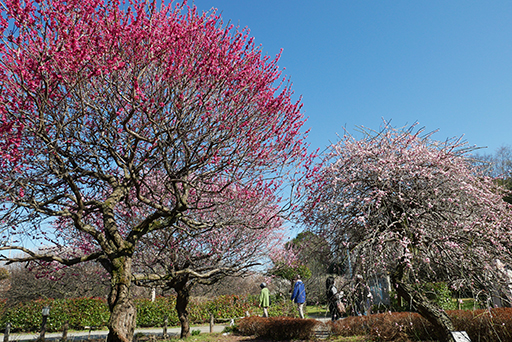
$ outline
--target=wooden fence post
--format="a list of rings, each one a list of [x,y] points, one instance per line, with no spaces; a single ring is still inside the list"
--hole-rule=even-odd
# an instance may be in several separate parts
[[[44,341],[45,339],[45,335],[47,327],[47,321],[48,317],[47,315],[43,315],[41,328],[39,340]]]
[[[168,337],[167,329],[168,325],[168,316],[165,316],[164,320],[163,333],[163,337],[166,338]]]
[[[65,342],[67,341],[67,337],[69,326],[69,322],[66,322],[63,327],[63,332],[61,340],[61,342]]]
[[[213,312],[210,316],[210,333],[214,332],[213,331],[214,323],[214,317]]]
[[[4,342],[8,342],[9,340],[10,331],[11,327],[11,323],[9,322],[6,323],[6,324],[4,336]]]

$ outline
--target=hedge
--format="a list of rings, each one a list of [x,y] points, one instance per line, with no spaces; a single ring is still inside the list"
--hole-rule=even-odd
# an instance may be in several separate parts
[[[108,321],[109,313],[106,301],[100,298],[76,298],[78,299],[56,300],[47,299],[27,302],[9,308],[4,301],[0,301],[0,328],[10,321],[13,331],[32,332],[39,331],[42,321],[41,311],[44,306],[50,306],[51,310],[48,322],[48,331],[60,331],[67,321],[70,328],[79,330],[87,326],[104,327]],[[426,320],[416,313],[404,312],[398,313],[397,312],[359,317],[351,317],[329,324],[332,334],[344,336],[366,335],[380,341],[416,341],[436,338],[434,329]],[[466,331],[472,340],[483,342],[500,341],[512,341],[512,308],[496,308],[489,310],[460,310],[447,311],[456,329]],[[308,324],[309,320],[299,320],[274,316],[296,316],[296,308],[290,301],[273,298],[270,314],[275,317],[268,319],[261,319],[257,317],[240,321],[239,327],[247,333],[265,336],[280,333],[273,338],[285,338],[292,335],[297,338],[311,335],[313,324]],[[261,313],[257,306],[257,296],[219,296],[212,299],[204,298],[192,298],[188,308],[191,324],[207,323],[212,313],[218,319],[230,319],[244,316],[248,310],[252,316]],[[137,327],[162,327],[167,316],[169,326],[178,326],[179,322],[175,309],[176,297],[159,297],[153,302],[147,299],[135,299],[137,310]]]
[[[388,313],[356,317],[351,317],[335,322],[329,322],[332,334],[340,336],[347,336],[364,335],[369,336],[376,341],[414,341],[437,340],[439,337],[431,324],[417,313],[405,312],[391,312]],[[451,319],[456,331],[466,331],[472,341],[486,342],[501,341],[512,341],[512,308],[494,308],[489,310],[448,310],[447,314]]]
[[[0,301],[0,327],[4,327],[10,321],[12,331],[35,332],[39,331],[42,323],[42,307],[51,306],[50,316],[47,325],[48,331],[61,331],[67,321],[70,329],[80,330],[87,326],[105,327],[110,316],[106,300],[101,298],[78,298],[76,299],[64,299],[56,300],[50,299],[38,300],[22,303],[12,307],[7,307],[4,301]],[[232,296],[219,296],[210,300],[197,298],[192,298],[188,307],[190,322],[194,324],[209,322],[212,312],[217,319],[228,319],[245,316],[245,311],[253,311],[254,307],[252,298],[234,295]],[[179,320],[175,309],[176,297],[170,296],[168,297],[157,297],[153,303],[148,299],[138,299],[134,300],[137,310],[137,327],[162,327],[167,316],[169,326],[179,326]]]
[[[98,298],[78,298],[76,299],[60,299],[56,300],[50,299],[45,299],[26,302],[9,308],[5,306],[0,319],[0,326],[5,326],[6,322],[10,322],[13,331],[33,332],[39,331],[42,323],[42,310],[46,305],[51,307],[50,315],[48,319],[47,326],[47,331],[57,331],[61,330],[67,321],[70,328],[79,330],[87,326],[104,326],[109,318],[109,311],[105,300]]]
[[[300,319],[288,317],[273,317],[269,318],[257,317],[248,317],[238,321],[237,328],[238,333],[246,336],[255,335],[259,337],[272,339],[273,340],[306,340],[314,337],[316,327],[323,324],[318,321],[313,319]]]

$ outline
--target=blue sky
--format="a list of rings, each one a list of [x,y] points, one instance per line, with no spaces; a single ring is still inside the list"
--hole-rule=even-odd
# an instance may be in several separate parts
[[[418,122],[429,131],[440,129],[434,137],[439,140],[462,136],[472,145],[489,147],[480,153],[492,153],[501,145],[512,145],[511,131],[512,127],[512,1],[412,1],[320,0],[314,1],[286,0],[192,0],[200,12],[216,8],[222,13],[222,19],[247,28],[266,54],[273,56],[284,49],[279,65],[291,79],[296,96],[302,95],[311,147],[323,149],[331,142],[335,142],[345,126],[351,133],[359,125],[378,129],[383,119],[392,120],[394,127]]]

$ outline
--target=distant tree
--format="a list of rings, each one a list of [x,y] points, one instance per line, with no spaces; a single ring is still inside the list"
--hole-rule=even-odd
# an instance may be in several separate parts
[[[483,162],[482,164],[482,170],[485,175],[496,178],[504,179],[512,177],[512,147],[503,145],[498,148],[493,154],[482,154],[484,155],[476,154],[475,157],[476,159]]]
[[[432,134],[414,126],[398,129],[385,123],[380,131],[362,129],[363,137],[359,140],[347,133],[329,151],[319,172],[309,182],[309,197],[304,208],[305,219],[312,230],[327,238],[333,247],[340,250],[349,249],[354,273],[368,279],[376,274],[389,275],[394,289],[436,327],[446,341],[453,341],[450,332],[454,328],[446,313],[428,299],[415,284],[435,280],[439,277],[445,278],[453,289],[498,288],[507,291],[508,280],[497,266],[498,262],[512,266],[512,212],[510,206],[502,200],[503,191],[492,179],[480,175],[477,170],[464,156],[469,151],[464,143],[457,139],[438,141],[432,140]]]
[[[493,161],[495,172],[494,170],[495,176],[506,179],[512,178],[512,147],[503,145],[499,147],[496,151],[494,155]]]
[[[286,243],[281,249],[277,251],[271,256],[273,265],[271,269],[268,270],[268,275],[281,278],[291,282],[295,276],[300,275],[303,280],[311,278],[311,271],[307,265],[301,260],[299,256],[300,250],[293,245],[294,244]]]
[[[496,181],[498,185],[502,186],[509,191],[512,191],[512,147],[503,145],[497,149],[494,154],[475,154],[473,157],[475,164],[481,168],[483,174],[490,177],[493,177]],[[509,193],[504,195],[504,200],[511,204],[512,204],[512,195]]]
[[[310,278],[304,278],[303,280],[307,289],[308,301],[313,302],[325,302],[325,280],[329,272],[333,267],[333,257],[330,246],[327,240],[312,232],[305,231],[300,233],[286,244],[289,247],[296,251],[297,258],[299,262],[310,270],[311,274]]]
[[[87,263],[71,268],[64,268],[52,273],[51,277],[47,277],[44,271],[38,270],[37,267],[26,267],[20,264],[13,265],[9,267],[10,281],[10,286],[3,296],[10,305],[42,298],[62,299],[67,298],[92,297],[97,297],[106,298],[108,294],[109,284],[109,280],[104,270],[100,265],[93,263]]]
[[[279,57],[264,56],[247,31],[224,25],[217,13],[198,14],[195,8],[152,1],[133,0],[128,3],[111,0],[43,0],[39,1],[5,1],[0,11],[0,143],[8,147],[0,152],[0,228],[7,230],[14,240],[0,249],[18,250],[23,256],[3,259],[13,262],[39,261],[43,263],[71,266],[97,260],[109,274],[111,286],[108,301],[110,313],[108,342],[128,342],[132,340],[137,311],[132,301],[133,257],[145,236],[160,238],[159,230],[188,229],[206,208],[198,206],[200,198],[230,201],[230,188],[235,187],[245,194],[260,199],[269,194],[277,198],[284,195],[284,185],[298,181],[294,170],[302,171],[307,154],[300,99],[294,101],[290,84],[282,76],[277,64]],[[22,244],[26,239],[50,247],[42,255]],[[65,249],[70,241],[81,248]],[[289,203],[287,198],[279,198],[276,203]]]
[[[8,270],[4,267],[0,267],[0,298],[5,298],[5,293],[10,290],[10,274]]]
[[[323,273],[327,273],[331,259],[331,255],[330,246],[327,240],[322,237],[321,236],[309,231],[305,231],[300,233],[286,244],[286,246],[290,247],[297,251],[297,258],[311,269],[313,268],[317,269]]]
[[[269,271],[269,275],[278,277],[292,282],[295,276],[300,275],[302,279],[306,279],[306,280],[310,278],[312,274],[311,270],[305,265],[298,261],[291,262],[287,262],[283,260],[274,260],[274,267]]]
[[[216,284],[209,284],[205,285],[201,284],[194,286],[191,292],[192,296],[207,297],[211,297],[223,295],[238,295],[242,296],[253,295],[257,295],[260,293],[261,289],[259,285],[264,282],[268,281],[268,277],[263,274],[258,272],[254,272],[242,277],[236,276],[228,276],[221,279]]]

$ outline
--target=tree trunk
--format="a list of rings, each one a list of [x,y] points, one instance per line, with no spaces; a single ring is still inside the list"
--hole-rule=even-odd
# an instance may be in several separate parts
[[[129,257],[121,257],[113,261],[112,282],[111,289],[108,300],[109,307],[111,315],[108,323],[109,333],[107,338],[107,342],[132,342],[136,323],[136,308],[132,301],[130,292],[131,282],[131,269],[132,259]]]
[[[439,337],[441,341],[450,342],[455,342],[451,332],[454,331],[454,327],[446,312],[435,303],[429,300],[425,295],[418,291],[412,286],[403,282],[395,281],[397,294],[413,305],[419,313],[433,325],[440,336]]]
[[[182,281],[174,287],[177,293],[176,309],[181,326],[181,333],[180,338],[185,338],[190,336],[190,329],[188,312],[187,307],[189,302],[190,294],[189,287],[186,282],[187,281]]]

